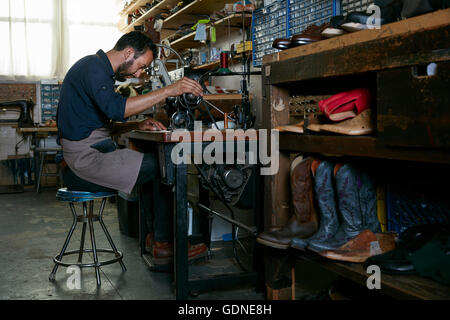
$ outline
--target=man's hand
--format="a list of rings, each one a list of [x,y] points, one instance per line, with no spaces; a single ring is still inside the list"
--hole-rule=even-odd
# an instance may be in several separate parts
[[[147,118],[139,123],[138,128],[139,130],[146,131],[153,131],[166,130],[166,127],[161,123],[151,118]]]
[[[184,77],[173,84],[169,86],[171,95],[169,96],[179,96],[185,93],[191,93],[195,95],[196,96],[203,96],[203,89],[199,83],[198,82],[186,77]]]
[[[179,96],[185,93],[191,93],[197,96],[203,96],[203,89],[199,83],[191,79],[185,77],[171,85],[165,87],[161,89],[153,91],[149,93],[133,97],[129,97],[126,101],[126,105],[124,114],[124,118],[127,118],[131,116],[136,115],[146,110],[152,106],[164,101],[167,97],[174,96]]]

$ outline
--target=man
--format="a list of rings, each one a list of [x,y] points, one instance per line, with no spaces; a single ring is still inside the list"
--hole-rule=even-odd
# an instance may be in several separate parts
[[[129,149],[117,149],[111,137],[114,121],[125,121],[129,117],[140,113],[171,96],[177,96],[187,92],[199,96],[203,95],[202,87],[196,82],[188,78],[184,78],[173,84],[147,94],[125,98],[114,91],[115,79],[138,78],[145,69],[150,65],[157,53],[156,45],[142,32],[134,31],[124,35],[119,39],[114,48],[107,52],[100,50],[95,54],[82,58],[71,67],[62,84],[57,120],[64,159],[69,167],[64,170],[63,180],[68,189],[95,192],[117,190],[129,195],[135,189],[142,190],[146,183],[153,187],[153,218],[148,216],[148,221],[154,221],[150,227],[155,226],[151,238],[148,237],[149,249],[156,258],[167,259],[173,256],[170,204],[170,192],[161,192],[158,176],[159,168],[155,154],[145,154]],[[166,130],[163,124],[153,119],[149,118],[138,123],[139,130]],[[200,251],[198,247],[190,247],[190,256]],[[147,199],[148,194],[140,198]]]

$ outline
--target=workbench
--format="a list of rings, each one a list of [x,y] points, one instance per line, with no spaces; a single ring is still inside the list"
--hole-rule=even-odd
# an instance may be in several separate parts
[[[191,293],[214,289],[214,290],[249,283],[256,287],[258,281],[262,282],[261,273],[257,269],[246,272],[241,272],[234,274],[215,275],[211,277],[192,279],[189,275],[188,252],[187,190],[188,186],[187,181],[187,163],[174,164],[171,159],[171,154],[174,147],[180,144],[185,144],[192,154],[196,147],[204,148],[212,142],[212,138],[206,138],[203,133],[184,132],[193,139],[189,142],[179,142],[180,138],[170,131],[132,131],[121,136],[127,144],[127,147],[143,152],[157,152],[163,184],[171,186],[174,194],[174,264],[173,269],[175,290],[177,299],[187,299]],[[254,221],[257,232],[262,230],[261,208],[259,174],[256,167],[253,175],[255,190],[252,201],[253,205]],[[139,230],[139,239],[141,250],[141,254],[145,262],[152,268],[151,261],[145,253],[145,239],[147,231],[141,215]],[[234,145],[237,141],[245,141],[250,139],[238,133],[233,140]],[[208,207],[208,194],[199,196],[203,206]],[[223,143],[228,142],[223,130]],[[259,257],[254,252],[254,260]],[[261,263],[253,263],[257,266],[261,266]],[[225,144],[224,151],[228,150]]]
[[[35,185],[35,189],[37,192],[38,188],[37,183],[39,175],[40,161],[40,152],[35,152],[35,148],[39,148],[41,138],[46,138],[50,135],[56,135],[58,131],[58,127],[19,127],[15,130],[20,134],[27,135],[31,135],[32,138],[30,150],[34,150],[34,165]]]

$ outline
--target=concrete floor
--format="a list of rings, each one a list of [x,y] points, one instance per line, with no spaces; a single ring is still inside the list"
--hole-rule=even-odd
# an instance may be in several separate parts
[[[97,289],[94,268],[81,269],[81,289],[68,289],[67,282],[70,276],[64,267],[59,268],[54,283],[47,280],[53,266],[52,257],[59,253],[72,221],[72,217],[68,204],[56,201],[54,189],[40,193],[30,192],[14,194],[0,194],[0,300],[14,299],[23,300],[45,299],[72,300],[107,300],[112,299],[123,300],[175,300],[171,274],[150,271],[140,256],[138,240],[121,234],[119,228],[116,205],[108,201],[104,213],[104,221],[118,249],[124,253],[124,262],[128,270],[123,273],[118,263],[101,267],[102,286]],[[254,288],[244,287],[235,290],[213,291],[201,294],[192,300],[234,300],[263,300],[265,295],[261,292],[255,292]],[[98,223],[95,224],[97,248],[109,248],[107,241]],[[68,250],[78,249],[82,226],[78,224]],[[89,231],[85,238],[90,249]],[[67,257],[69,262],[76,260],[76,256]]]

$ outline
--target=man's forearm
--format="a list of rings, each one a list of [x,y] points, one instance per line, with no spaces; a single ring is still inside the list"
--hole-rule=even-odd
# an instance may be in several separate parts
[[[164,101],[168,97],[171,95],[171,90],[170,86],[142,95],[131,97],[126,100],[126,105],[125,109],[124,118],[127,118],[131,116],[139,114],[160,102]]]

